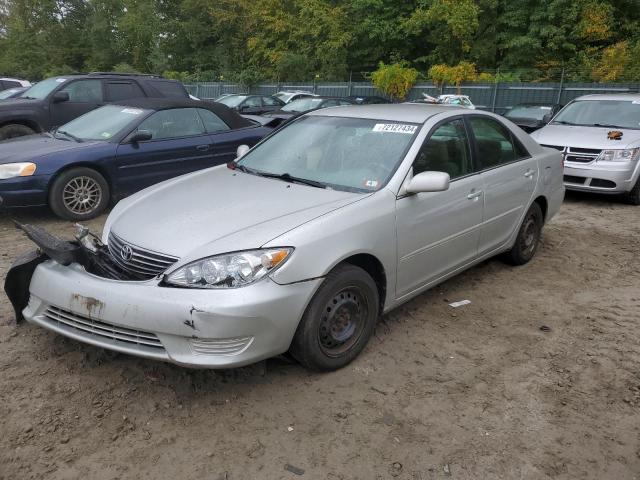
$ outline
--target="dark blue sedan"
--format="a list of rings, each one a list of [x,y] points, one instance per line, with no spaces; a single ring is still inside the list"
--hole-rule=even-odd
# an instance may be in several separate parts
[[[28,136],[0,142],[0,206],[9,207],[49,205],[58,216],[74,221],[90,219],[98,215],[113,201],[169,178],[228,162],[235,158],[237,146],[244,144],[252,146],[273,130],[268,126],[262,126],[242,117],[223,105],[183,99],[139,99],[101,107],[73,120],[50,133]]]

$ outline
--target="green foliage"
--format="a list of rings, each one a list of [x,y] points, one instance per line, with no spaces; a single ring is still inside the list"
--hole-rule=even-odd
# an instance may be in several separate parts
[[[604,80],[627,81],[638,78],[638,51],[640,43],[640,10],[635,0],[375,0],[188,0],[0,0],[0,73],[37,80],[54,73],[111,70],[125,63],[128,70],[149,73],[169,72],[185,81],[229,79],[240,79],[244,85],[254,84],[256,80],[307,81],[317,76],[325,80],[344,80],[353,72],[355,78],[376,69],[380,61],[390,66],[408,58],[412,66],[425,73],[436,65],[475,64],[482,72],[516,72],[479,75],[477,81],[556,80],[564,67],[567,80]]]
[[[456,86],[459,94],[460,94],[460,87],[463,82],[473,82],[478,80],[478,75],[475,64],[467,62],[461,62],[454,66],[450,66],[442,64],[438,64],[431,67],[428,72],[428,76],[436,85],[447,84],[451,84]]]
[[[405,62],[386,65],[381,61],[377,70],[372,74],[371,78],[374,86],[395,100],[404,100],[409,92],[415,84],[418,77],[418,70],[407,66]]]

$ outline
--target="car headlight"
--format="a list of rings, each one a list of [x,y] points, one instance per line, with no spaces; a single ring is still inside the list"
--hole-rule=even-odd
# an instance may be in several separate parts
[[[292,252],[294,248],[273,248],[236,252],[208,257],[188,264],[165,276],[165,283],[175,286],[214,289],[243,287],[250,284],[264,277],[284,264]]]
[[[0,165],[0,180],[12,178],[22,176],[30,176],[34,174],[36,170],[36,165],[33,163],[26,162],[24,163],[14,163],[4,164]]]
[[[597,158],[597,161],[618,161],[620,162],[637,160],[640,153],[640,148],[635,148],[631,149],[627,149],[603,150]]]

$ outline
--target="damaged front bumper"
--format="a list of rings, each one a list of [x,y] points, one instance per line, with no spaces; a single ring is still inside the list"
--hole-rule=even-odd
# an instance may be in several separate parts
[[[17,311],[28,321],[66,336],[104,348],[143,357],[167,361],[186,366],[218,368],[242,366],[286,352],[305,309],[322,280],[318,279],[286,285],[277,284],[268,277],[249,286],[235,289],[215,290],[176,288],[162,286],[160,277],[149,280],[137,281],[108,278],[91,273],[75,260],[66,266],[43,255],[33,254],[9,273],[5,289],[13,291],[10,297]],[[16,293],[21,293],[26,305],[22,310]]]

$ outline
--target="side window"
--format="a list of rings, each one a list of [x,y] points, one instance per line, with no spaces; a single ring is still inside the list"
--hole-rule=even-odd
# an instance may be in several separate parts
[[[130,82],[111,82],[111,81],[106,84],[107,90],[107,98],[111,101],[115,101],[134,98],[145,97],[145,95],[137,84]]]
[[[279,106],[282,104],[273,98],[267,97],[262,97],[263,104],[267,106]]]
[[[103,101],[102,80],[96,79],[89,80],[81,80],[75,81],[69,84],[61,90],[69,94],[69,102],[92,103],[99,103]]]
[[[204,124],[207,133],[211,133],[230,130],[229,126],[215,114],[209,110],[201,109],[197,109]]]
[[[260,97],[255,96],[251,96],[246,99],[242,106],[245,107],[261,107],[262,103]]]
[[[512,134],[502,125],[494,119],[483,117],[471,116],[469,121],[473,130],[476,141],[480,163],[483,169],[487,168],[491,168],[518,160],[525,157],[529,156],[528,152]]]
[[[203,123],[195,108],[182,108],[178,109],[163,110],[155,113],[145,120],[139,125],[138,130],[148,130],[153,134],[152,140],[201,135],[205,132]]]
[[[413,165],[413,175],[426,171],[437,171],[449,173],[452,180],[470,174],[474,172],[467,133],[462,119],[455,119],[437,127],[423,145],[416,158]]]
[[[4,80],[1,82],[0,82],[2,85],[2,89],[6,89],[13,88],[21,87],[21,85],[19,82]]]

